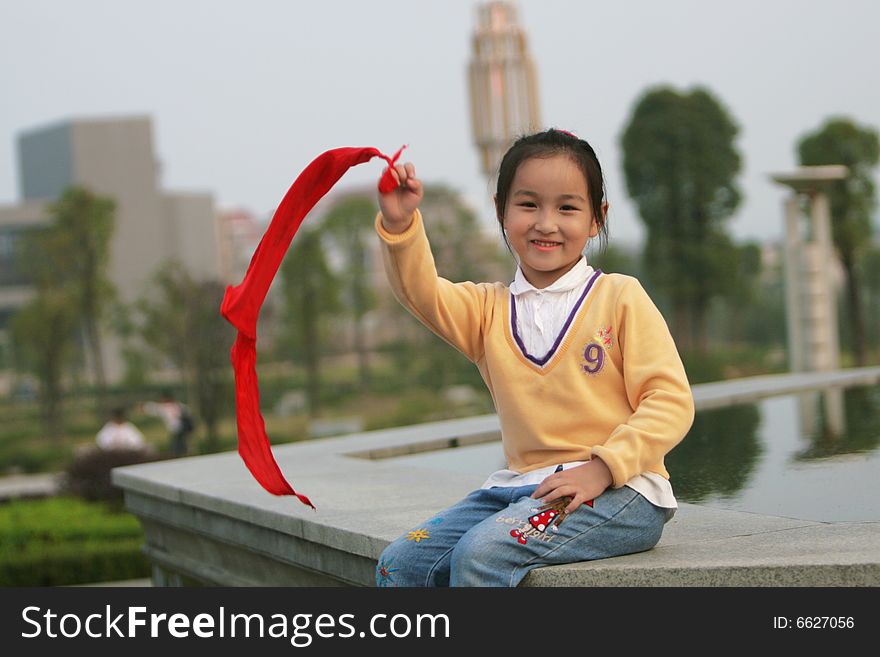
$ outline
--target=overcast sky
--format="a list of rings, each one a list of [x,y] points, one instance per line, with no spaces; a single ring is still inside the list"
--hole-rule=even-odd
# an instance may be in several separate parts
[[[240,207],[269,216],[299,171],[320,152],[336,146],[375,146],[390,153],[403,143],[425,182],[442,182],[461,190],[487,221],[492,221],[488,190],[471,143],[466,74],[476,0],[395,1],[391,0],[75,0],[0,0],[0,205],[20,200],[15,141],[20,132],[71,118],[147,114],[153,117],[155,144],[162,167],[161,183],[166,189],[211,191],[221,208]],[[880,3],[870,0],[811,1],[743,0],[732,2],[669,0],[607,1],[521,0],[518,5],[538,71],[543,123],[576,132],[594,145],[605,168],[611,205],[610,238],[624,242],[640,241],[643,231],[633,205],[626,199],[618,141],[637,97],[652,85],[669,84],[681,88],[704,84],[725,104],[741,128],[737,143],[745,164],[739,180],[745,199],[729,225],[736,239],[778,239],[781,235],[783,190],[769,183],[766,174],[795,167],[797,138],[834,114],[880,128],[880,37]],[[341,185],[360,185],[377,178],[382,168],[377,160],[347,173]]]

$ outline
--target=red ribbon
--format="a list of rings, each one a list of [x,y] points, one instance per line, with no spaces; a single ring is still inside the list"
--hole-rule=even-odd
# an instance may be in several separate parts
[[[389,165],[379,181],[379,189],[383,194],[391,191],[399,184],[391,171],[405,146],[402,146],[391,158],[374,148],[340,148],[326,151],[309,164],[292,184],[275,213],[269,227],[256,250],[241,285],[227,287],[220,312],[238,331],[231,353],[235,379],[239,454],[254,477],[267,491],[275,495],[295,495],[301,502],[315,508],[306,496],[295,492],[283,475],[273,456],[259,405],[259,392],[256,371],[256,326],[260,310],[271,283],[292,240],[308,212],[329,191],[348,169],[377,157],[383,158]]]

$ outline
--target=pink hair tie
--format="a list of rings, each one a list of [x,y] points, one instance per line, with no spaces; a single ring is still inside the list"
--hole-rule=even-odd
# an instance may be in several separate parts
[[[576,139],[579,139],[579,137],[573,133],[565,130],[559,129],[554,128],[555,131],[569,136]]]

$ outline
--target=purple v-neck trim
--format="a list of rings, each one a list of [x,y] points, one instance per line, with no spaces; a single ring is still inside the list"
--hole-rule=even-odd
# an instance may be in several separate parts
[[[602,274],[601,270],[597,269],[589,281],[580,297],[575,304],[551,348],[545,356],[539,359],[528,353],[524,344],[518,333],[516,326],[516,320],[517,316],[515,295],[510,294],[511,316],[511,328],[513,337],[521,352],[526,358],[539,366],[543,367],[553,356],[556,352],[564,336],[567,332],[574,318],[577,314],[584,300],[598,277]]]

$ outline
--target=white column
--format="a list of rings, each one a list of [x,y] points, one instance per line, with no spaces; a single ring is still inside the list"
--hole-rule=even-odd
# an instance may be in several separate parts
[[[800,273],[800,248],[801,244],[800,221],[800,210],[798,196],[794,194],[785,200],[785,219],[786,223],[785,242],[785,285],[787,326],[790,370],[794,372],[806,371],[806,363],[804,359],[802,327],[803,318],[802,307]]]
[[[829,203],[827,197],[824,193],[814,193],[811,198],[811,218],[815,239],[824,260],[823,271],[821,278],[822,286],[824,324],[822,332],[825,342],[823,351],[827,354],[820,370],[827,371],[838,369],[840,365],[837,314],[836,290],[833,279],[836,259],[831,232]]]

